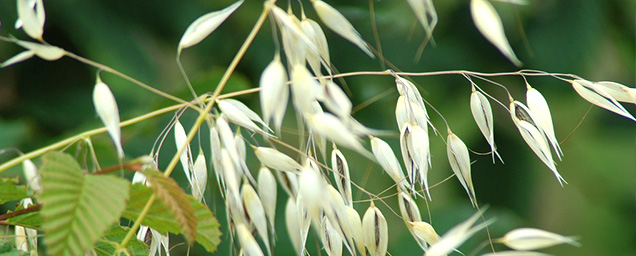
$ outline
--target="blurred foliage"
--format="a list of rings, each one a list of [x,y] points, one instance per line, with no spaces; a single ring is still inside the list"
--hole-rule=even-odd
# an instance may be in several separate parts
[[[551,78],[529,78],[530,84],[543,93],[551,106],[557,137],[565,141],[562,145],[565,156],[557,167],[569,184],[562,188],[548,170],[524,143],[505,109],[495,105],[495,137],[505,163],[492,164],[491,157],[472,154],[475,189],[480,205],[491,205],[484,217],[498,220],[489,228],[493,239],[516,227],[530,226],[579,237],[583,247],[558,246],[544,251],[558,255],[636,255],[636,239],[636,130],[633,122],[601,109],[592,107],[578,96],[567,83]],[[59,0],[44,2],[47,14],[44,38],[50,43],[109,66],[157,88],[185,99],[192,99],[175,64],[176,46],[185,28],[195,19],[207,12],[225,7],[233,1],[186,1]],[[615,81],[631,87],[635,85],[635,2],[630,0],[532,1],[526,7],[493,2],[503,20],[510,43],[526,68],[556,73],[574,73],[586,79]],[[97,70],[64,57],[55,63],[34,59],[0,70],[0,149],[15,148],[27,152],[101,125],[93,109],[91,95]],[[401,70],[415,72],[446,70],[467,70],[483,72],[515,71],[515,67],[481,36],[472,23],[468,1],[434,1],[440,21],[434,33],[435,45],[427,45],[418,63],[414,62],[415,53],[425,35],[405,1],[373,1],[377,30],[384,56]],[[183,52],[181,60],[198,94],[210,92],[242,43],[262,8],[262,1],[248,1],[211,36],[200,44]],[[490,149],[473,122],[469,108],[470,84],[458,75],[415,78],[424,98],[442,114],[453,130],[473,151],[484,152]],[[355,117],[370,127],[395,131],[394,106],[398,96],[391,77],[358,76],[345,79],[354,104],[360,104],[381,94],[385,96],[356,112]],[[460,184],[453,178],[432,190],[433,201],[428,203],[432,223],[441,234],[474,212]],[[275,53],[271,27],[267,22],[240,64],[224,93],[256,87],[261,73]],[[117,98],[123,121],[172,103],[113,75],[102,73],[102,79],[109,84]],[[167,114],[123,129],[124,147],[128,158],[148,154],[172,116]],[[354,46],[326,30],[332,61],[340,72],[387,69],[378,59],[370,59]],[[354,153],[345,151],[352,173],[352,180],[378,194],[392,183],[380,170]],[[342,1],[329,1],[351,21],[369,43],[376,46],[367,1]],[[391,227],[389,250],[393,256],[419,254],[420,250],[400,220],[383,205],[379,205]],[[450,175],[444,142],[438,137],[431,137],[433,168],[429,175],[429,184],[437,183]],[[222,224],[223,235],[219,255],[226,255],[233,250],[224,220],[226,214],[212,177],[206,200]],[[286,197],[281,189],[279,195],[275,255],[290,255],[292,248],[286,233],[283,210]],[[16,18],[15,1],[0,1],[0,34],[25,38],[24,32],[12,28]],[[109,137],[104,134],[92,138],[101,166],[108,166],[118,162]],[[525,98],[525,85],[520,77],[498,77],[492,79],[505,85],[516,99]],[[164,168],[175,150],[171,133],[161,147],[160,168]],[[23,50],[3,42],[0,46],[0,60],[5,60]],[[465,254],[487,239],[484,231],[461,247]],[[489,93],[505,102],[505,93],[499,88],[477,81]],[[186,254],[187,246],[178,242],[181,237],[172,237],[174,255]],[[80,158],[86,158],[85,145],[79,142],[67,149]],[[248,95],[237,98],[259,111],[258,96]],[[195,118],[195,112],[187,112],[181,119],[187,130]],[[307,244],[311,253],[320,246],[313,231]],[[444,127],[440,116],[429,110],[433,124]],[[308,17],[317,19],[307,0],[303,1]],[[9,151],[0,155],[0,163],[17,156]],[[354,206],[362,215],[369,204],[361,201]],[[18,176],[22,169],[15,167],[2,176]],[[418,200],[424,219],[429,220],[424,201]],[[206,141],[206,131],[192,143],[195,150],[199,141]],[[190,252],[199,256],[204,251],[197,244]],[[398,153],[397,138],[386,138]],[[258,166],[253,155],[247,155],[254,171]],[[289,111],[286,127],[296,127]],[[389,206],[398,212],[394,197],[387,200]],[[354,199],[367,200],[363,193],[354,193]],[[283,134],[285,140],[294,140],[294,134]],[[202,143],[201,148],[209,155],[209,145]],[[183,174],[179,171],[174,174],[184,184]],[[298,3],[292,0],[295,13],[299,15]],[[626,106],[634,114],[636,106]]]

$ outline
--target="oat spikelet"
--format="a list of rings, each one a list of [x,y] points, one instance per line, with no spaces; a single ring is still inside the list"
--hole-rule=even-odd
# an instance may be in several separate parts
[[[338,190],[342,196],[344,201],[345,205],[349,206],[353,206],[352,199],[351,183],[348,164],[343,154],[338,149],[334,147],[332,151],[331,158],[331,167],[333,170],[334,179],[336,183]]]
[[[492,156],[493,164],[495,161],[495,155],[503,162],[497,150],[494,140],[494,125],[492,109],[490,104],[487,98],[473,86],[471,95],[470,100],[470,104],[471,112],[475,121],[484,137],[490,145]]]
[[[350,100],[341,88],[336,84],[332,81],[326,81],[325,83],[322,102],[324,103],[326,108],[336,115],[342,119],[346,119],[350,118],[351,113],[352,109],[352,104]]]
[[[94,87],[93,96],[93,101],[96,111],[102,122],[105,125],[108,132],[115,145],[119,159],[123,159],[124,153],[121,143],[121,133],[119,112],[116,100],[110,88],[98,76],[97,81]]]
[[[329,256],[342,256],[342,239],[336,230],[338,230],[331,223],[327,217],[323,217],[321,223],[321,227],[320,234],[323,246],[325,250]]]
[[[517,66],[521,66],[522,65],[521,61],[517,58],[506,37],[501,19],[492,5],[486,0],[471,0],[471,12],[474,24],[485,38],[492,44],[499,49],[500,52],[513,63]]]
[[[474,223],[478,220],[479,216],[479,211],[465,221],[455,226],[448,231],[436,242],[431,245],[425,255],[428,256],[441,256],[446,255],[450,253],[455,250],[469,238],[478,231],[489,225],[493,221],[487,221],[483,223],[473,226]]]
[[[16,25],[16,29],[22,27],[27,35],[32,38],[37,40],[42,41],[43,29],[45,21],[45,15],[44,8],[42,0],[17,0],[17,9],[20,26]]]
[[[397,184],[399,189],[405,192],[410,186],[403,173],[401,169],[400,165],[391,148],[387,143],[380,139],[375,137],[370,137],[372,149],[374,155],[378,163]]]
[[[546,166],[548,166],[562,186],[566,182],[557,170],[554,162],[552,156],[547,140],[534,120],[533,115],[527,107],[518,101],[513,101],[510,105],[510,111],[514,123],[517,127],[525,141],[537,156],[543,161]]]
[[[302,168],[302,166],[290,157],[283,153],[273,148],[265,147],[252,147],[255,154],[261,163],[266,166],[275,170],[293,173],[298,174]]]
[[[469,197],[474,208],[477,204],[471,174],[471,170],[469,153],[467,148],[463,141],[448,129],[447,146],[447,152],[450,165],[453,171],[468,194]]]
[[[187,135],[184,128],[180,122],[177,119],[174,125],[175,142],[176,148],[178,150],[185,144],[187,144],[185,148],[180,157],[180,162],[183,168],[186,177],[190,186],[194,186],[193,180],[193,168],[194,170],[193,162],[193,158],[190,145],[187,142]]]
[[[261,239],[265,245],[268,252],[271,256],[271,250],[269,240],[267,225],[267,220],[264,207],[260,198],[252,186],[248,182],[244,182],[241,191],[241,198],[245,209],[252,225],[254,225]]]
[[[571,83],[576,92],[583,98],[589,102],[600,107],[604,108],[617,114],[621,115],[634,121],[636,120],[617,100],[604,90],[600,87],[591,82],[584,80],[573,80]]]
[[[266,166],[262,166],[259,171],[257,179],[258,183],[258,194],[262,201],[263,206],[267,215],[270,225],[271,229],[271,233],[274,234],[274,223],[276,211],[276,206],[277,192],[276,181],[273,175],[270,170]]]
[[[31,50],[27,50],[27,51],[22,52],[12,57],[1,63],[0,64],[0,68],[4,68],[12,65],[26,60],[29,59],[35,55],[35,52]]]
[[[427,130],[417,125],[413,125],[410,129],[409,135],[407,139],[407,148],[408,154],[412,157],[415,171],[409,172],[409,176],[413,176],[411,181],[413,186],[416,181],[419,181],[421,186],[424,188],[429,200],[432,200],[428,185],[428,171],[431,164],[431,155],[429,145],[429,140]]]
[[[566,237],[555,233],[533,228],[518,228],[507,233],[498,241],[515,250],[534,250],[541,249],[561,244],[569,244],[577,247],[581,245],[572,237]]]
[[[433,4],[432,0],[406,0],[415,14],[418,20],[426,32],[426,40],[432,39],[432,34],[437,24],[438,20],[437,14]]]
[[[362,233],[362,223],[360,217],[358,213],[354,208],[350,206],[346,206],[346,210],[348,217],[348,221],[345,221],[345,224],[348,224],[351,231],[351,236],[352,236],[358,250],[362,255],[366,255],[366,249]]]
[[[526,101],[536,123],[538,127],[546,136],[546,137],[554,149],[557,156],[560,160],[563,153],[560,147],[554,131],[552,119],[549,108],[547,102],[541,93],[526,83],[527,89],[526,97]]]
[[[363,147],[358,137],[349,130],[338,118],[331,114],[325,113],[320,113],[316,114],[313,114],[307,117],[307,123],[311,130],[317,134],[321,135],[339,145],[355,150],[366,157],[372,159],[372,155]]]
[[[20,226],[15,226],[16,249],[26,252],[37,252],[37,230]],[[21,200],[20,205],[26,209],[30,207],[33,203],[32,199],[27,197]]]
[[[386,255],[388,242],[388,226],[386,220],[380,210],[371,202],[370,206],[365,213],[362,222],[362,228],[363,238],[370,255],[375,256],[382,256]]]
[[[266,124],[273,120],[273,126],[279,135],[285,113],[289,96],[289,90],[286,84],[288,78],[284,67],[280,59],[280,55],[278,52],[272,61],[264,70],[261,76],[259,86],[261,90],[260,90],[259,94],[262,112]]]
[[[225,114],[228,119],[237,124],[255,132],[271,136],[274,136],[258,127],[254,122],[255,121],[264,125],[267,130],[270,130],[257,114],[250,109],[242,103],[238,101],[231,99],[225,99],[217,101],[219,109]]]
[[[429,223],[422,221],[418,221],[416,222],[411,222],[407,224],[411,226],[412,233],[418,242],[425,252],[428,250],[428,246],[433,244],[437,242],[440,238],[433,227]]]
[[[294,198],[290,197],[287,201],[285,209],[285,218],[288,234],[296,251],[301,256],[301,251],[304,246],[301,242],[302,241],[301,234],[300,224],[301,220],[297,210],[297,206],[295,202]]]
[[[313,5],[315,10],[322,22],[330,29],[337,34],[346,39],[357,46],[373,59],[375,57],[364,40],[363,40],[358,32],[344,16],[334,8],[326,3],[320,0],[314,0]]]
[[[249,230],[243,223],[236,223],[236,227],[237,233],[241,247],[245,256],[262,256],[264,255],[261,249]]]
[[[65,55],[65,51],[63,49],[56,46],[42,44],[25,41],[20,40],[16,40],[15,43],[24,48],[28,50],[37,56],[45,60],[49,61],[53,61],[59,59]]]
[[[240,0],[229,6],[221,10],[208,13],[200,17],[190,24],[184,33],[179,43],[178,48],[179,54],[183,48],[184,49],[195,45],[199,43],[207,37],[223,23],[236,9],[240,7],[244,0]]]
[[[33,191],[37,193],[40,193],[42,189],[40,182],[41,178],[35,165],[31,160],[28,159],[23,162],[23,171],[27,186],[28,187]]]
[[[203,150],[199,149],[199,154],[196,159],[193,166],[193,177],[192,194],[195,199],[200,202],[202,201],[207,184],[207,166],[204,153],[203,155]]]
[[[636,88],[631,88],[626,86],[619,83],[608,81],[602,81],[593,83],[598,87],[606,92],[611,96],[617,101],[622,102],[636,104]]]

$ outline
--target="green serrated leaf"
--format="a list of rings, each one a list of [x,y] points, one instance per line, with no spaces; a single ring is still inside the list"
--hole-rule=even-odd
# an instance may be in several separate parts
[[[8,225],[12,225],[21,226],[34,229],[39,230],[42,223],[42,221],[41,216],[39,212],[33,212],[29,213],[10,218],[6,220],[6,224]]]
[[[127,180],[112,176],[100,176],[84,175],[79,165],[73,157],[67,154],[59,152],[50,152],[43,156],[43,164],[40,170],[42,181],[43,191],[41,195],[42,207],[41,213],[44,220],[42,227],[45,232],[44,240],[47,247],[47,253],[51,255],[81,255],[92,247],[107,229],[117,222],[126,206],[130,187]]]
[[[126,227],[122,227],[118,225],[114,225],[111,229],[107,231],[104,235],[95,245],[94,250],[98,256],[108,256],[115,255],[118,253],[117,248],[118,244],[123,240],[130,228]],[[136,239],[130,240],[125,249],[127,254],[126,255],[140,256],[149,255],[149,249],[147,245],[140,241]]]
[[[177,184],[175,180],[169,177],[165,177],[162,173],[157,170],[148,169],[143,172],[158,199],[165,203],[172,212],[177,221],[180,225],[181,229],[186,237],[190,244],[195,241],[196,235],[197,220],[192,207],[188,201],[187,195],[183,189]]]
[[[28,253],[14,248],[9,240],[0,240],[0,256],[26,256],[30,255]]]
[[[214,215],[207,206],[195,200],[191,195],[186,195],[194,211],[197,222],[197,226],[196,230],[197,234],[195,241],[202,245],[208,252],[215,252],[220,242],[221,233],[219,228],[220,224]],[[165,204],[160,201],[155,201],[147,215],[143,220],[142,224],[150,227],[162,233],[171,232],[169,233],[180,234],[182,231],[174,216]],[[153,193],[153,189],[140,184],[135,184],[131,187],[130,200],[126,209],[122,216],[127,219],[132,220],[136,220],[146,203]]]
[[[0,179],[0,205],[10,201],[20,200],[27,197],[27,191],[25,185],[17,185],[18,182],[17,179],[5,178]]]

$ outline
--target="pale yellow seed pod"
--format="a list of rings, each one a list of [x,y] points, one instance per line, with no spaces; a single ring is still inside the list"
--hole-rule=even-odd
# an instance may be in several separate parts
[[[342,196],[333,186],[329,185],[325,185],[326,192],[325,197],[322,202],[322,209],[323,213],[329,220],[332,225],[337,228],[334,230],[340,235],[346,247],[352,255],[355,254],[355,247],[352,232],[349,224],[345,222],[348,220],[348,216],[346,208]]]
[[[415,173],[408,172],[412,187],[417,180],[424,188],[429,200],[432,200],[428,185],[428,171],[431,164],[431,157],[428,133],[426,129],[418,125],[414,125],[410,127],[410,133],[406,141],[409,155],[412,157],[414,165],[418,171]]]
[[[409,225],[411,226],[412,232],[415,238],[423,249],[427,251],[429,245],[436,243],[440,238],[434,229],[429,223],[422,221],[415,222],[410,222]]]
[[[361,144],[358,137],[354,134],[344,125],[340,119],[331,114],[325,113],[319,113],[317,114],[313,114],[307,117],[307,124],[311,130],[319,135],[321,135],[337,144],[357,151],[366,157],[372,158],[369,152]]]
[[[621,115],[634,121],[636,120],[619,102],[601,87],[591,82],[584,80],[577,79],[571,82],[573,87],[578,94],[584,99],[593,104],[606,109],[615,113]]]
[[[400,191],[398,195],[398,201],[401,215],[410,232],[412,229],[408,222],[417,222],[421,221],[421,216],[419,208],[413,199],[407,194],[403,191]]]
[[[192,23],[188,27],[184,33],[179,43],[178,49],[179,53],[184,49],[195,45],[199,43],[203,40],[219,27],[234,11],[240,7],[244,0],[240,0],[229,6],[221,10],[208,13],[198,18]]]
[[[484,37],[492,44],[507,58],[517,66],[521,66],[522,65],[521,61],[517,58],[506,37],[501,19],[492,5],[486,0],[471,0],[471,12],[474,24]]]
[[[337,228],[332,225],[328,218],[324,217],[322,218],[320,234],[323,246],[325,250],[329,256],[342,256],[342,240],[341,236],[337,233]]]
[[[364,243],[364,239],[362,233],[362,224],[361,219],[358,213],[354,208],[350,206],[346,206],[346,210],[348,217],[348,221],[345,223],[348,224],[351,231],[351,236],[352,236],[358,250],[362,255],[366,255],[366,248]]]
[[[221,100],[217,100],[217,104],[219,108],[226,116],[229,120],[237,124],[255,132],[263,134],[269,134],[263,130],[254,123],[253,120],[256,119],[256,121],[260,123],[265,124],[253,111],[243,104],[235,100],[229,99],[225,99]]]
[[[200,202],[202,201],[207,184],[208,174],[207,166],[204,154],[203,155],[203,150],[199,149],[199,154],[196,159],[193,166],[193,179],[192,194],[194,198]]]
[[[315,43],[318,50],[319,56],[314,56],[314,58],[317,58],[318,62],[322,62],[328,66],[324,67],[329,70],[330,57],[329,52],[328,45],[325,34],[319,24],[313,20],[312,20],[303,16],[302,20],[300,23],[302,30],[307,36],[309,39]],[[308,49],[308,56],[307,58],[309,62],[311,58],[309,55],[312,51]]]
[[[506,233],[499,241],[510,248],[517,250],[537,250],[561,244],[569,244],[575,246],[581,246],[573,237],[567,237],[554,233],[534,228],[519,228]]]
[[[388,226],[386,220],[381,212],[372,202],[370,206],[365,213],[362,222],[362,227],[363,239],[368,250],[371,256],[382,256],[386,255],[388,243]]]
[[[25,41],[17,40],[16,39],[15,43],[24,48],[33,52],[37,56],[45,60],[49,61],[53,61],[59,59],[64,56],[66,52],[63,49],[56,46],[42,44]]]
[[[17,3],[18,19],[20,20],[21,26],[24,30],[27,35],[32,38],[38,40],[42,41],[43,29],[45,21],[45,14],[44,10],[43,1],[41,0],[29,1],[31,0],[18,0]]]
[[[285,209],[285,218],[288,234],[297,253],[302,250],[303,245],[301,245],[302,238],[301,237],[301,229],[300,223],[301,221],[297,210],[297,206],[294,199],[290,197],[287,202]],[[300,255],[300,253],[297,254]]]
[[[236,223],[236,228],[239,241],[242,249],[245,256],[262,256],[264,255],[261,249],[249,230],[243,223]]]
[[[321,89],[320,84],[312,77],[310,73],[307,69],[304,64],[295,64],[292,69],[291,79],[292,83],[291,86],[292,96],[293,94],[292,101],[296,110],[304,117],[305,117],[315,112],[313,110],[312,104],[316,99],[317,94]]]
[[[408,187],[410,187],[401,169],[400,165],[391,148],[387,143],[380,139],[375,137],[371,137],[371,144],[373,153],[378,163],[387,173],[398,185],[400,190],[406,191]]]
[[[32,50],[27,50],[16,55],[1,63],[0,64],[0,68],[4,68],[9,66],[26,60],[29,59],[35,55],[35,52]]]
[[[190,186],[193,187],[193,175],[194,169],[193,158],[190,145],[187,142],[187,135],[184,128],[180,122],[177,119],[174,125],[175,144],[177,150],[178,150],[185,145],[185,149],[182,153],[180,157],[180,162],[183,168],[186,177]]]
[[[428,249],[426,253],[427,256],[444,256],[450,253],[455,250],[469,238],[478,231],[482,229],[487,225],[493,222],[491,221],[487,221],[484,223],[479,224],[473,227],[473,225],[479,217],[479,212],[477,212],[467,220],[455,226],[448,231],[436,242],[432,244]]]
[[[93,96],[93,101],[96,111],[106,128],[116,147],[118,156],[122,160],[124,156],[124,152],[121,143],[121,133],[119,112],[116,100],[110,88],[104,83],[101,80],[98,75],[97,81],[94,87]]]
[[[283,153],[273,148],[265,147],[253,147],[253,151],[261,163],[269,168],[279,171],[281,171],[298,174],[302,168],[302,166],[290,157]]]
[[[548,166],[562,186],[566,182],[557,170],[546,138],[544,134],[537,125],[530,110],[523,104],[517,101],[512,101],[510,105],[511,115],[514,123],[517,127],[524,140],[538,157],[543,161],[546,166]]]
[[[241,191],[241,198],[245,209],[250,220],[251,224],[255,226],[258,233],[266,247],[267,251],[271,254],[271,250],[269,240],[267,225],[267,220],[264,207],[260,198],[249,182],[244,182]]]
[[[432,0],[406,0],[415,14],[419,22],[422,26],[426,32],[427,36],[426,35],[426,40],[431,39],[433,31],[437,24],[438,19],[436,11],[433,5]]]
[[[351,187],[351,183],[348,164],[342,152],[336,148],[333,148],[331,156],[331,160],[333,172],[334,179],[336,183],[338,190],[342,196],[344,201],[345,205],[352,206],[353,204]]]
[[[261,199],[270,224],[272,234],[274,234],[274,223],[276,211],[276,206],[277,192],[276,181],[273,175],[270,170],[266,166],[262,166],[259,171],[257,179],[258,185],[258,193]]]
[[[477,205],[475,193],[471,175],[471,170],[469,153],[467,148],[463,141],[448,129],[447,146],[447,152],[450,165],[453,171],[466,191],[474,207]]]
[[[330,29],[337,34],[346,39],[357,46],[366,53],[370,57],[374,58],[373,54],[365,42],[357,31],[345,17],[333,7],[324,2],[319,0],[314,0],[313,5],[315,10],[322,22]]]
[[[470,104],[471,112],[476,123],[482,134],[489,144],[492,152],[492,156],[493,164],[495,161],[495,154],[503,162],[499,154],[496,149],[496,146],[494,140],[494,126],[492,109],[490,104],[488,100],[481,92],[476,90],[473,85],[470,100]]]
[[[40,181],[41,177],[38,172],[37,168],[33,162],[28,159],[23,162],[23,171],[27,185],[31,190],[37,193],[40,193],[42,189],[41,186]]]
[[[280,59],[280,54],[276,53],[275,57],[269,65],[264,69],[260,79],[259,86],[260,90],[259,94],[263,118],[268,125],[273,118],[273,126],[279,134],[287,104],[289,97],[289,90],[286,83],[288,79],[285,69]]]
[[[622,102],[636,104],[636,88],[631,88],[626,86],[619,83],[608,81],[602,81],[593,83],[598,87],[606,92],[611,96],[617,101]]]
[[[307,211],[311,219],[318,221],[320,220],[319,216],[321,208],[322,202],[324,201],[325,191],[325,183],[323,179],[317,171],[312,168],[304,165],[298,177],[299,191],[299,195],[302,195],[302,203]]]
[[[350,100],[341,88],[336,84],[332,81],[326,81],[326,85],[324,87],[324,98],[322,101],[325,105],[328,110],[335,114],[342,119],[350,118],[352,109],[352,104]]]
[[[560,159],[563,154],[558,141],[555,135],[552,118],[550,112],[547,102],[541,93],[527,83],[526,82],[527,87],[526,100],[528,107],[530,110],[538,127],[543,132],[550,143],[553,147],[558,158]]]

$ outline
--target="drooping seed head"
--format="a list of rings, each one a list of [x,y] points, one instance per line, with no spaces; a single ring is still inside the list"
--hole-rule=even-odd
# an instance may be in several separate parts
[[[93,101],[96,111],[102,122],[106,127],[108,132],[116,147],[118,156],[122,160],[124,156],[124,152],[121,143],[121,133],[119,112],[116,100],[110,88],[104,83],[101,80],[98,75],[97,81],[94,87],[93,96]]]
[[[334,8],[326,3],[320,0],[316,0],[312,2],[315,10],[322,22],[330,29],[337,34],[346,39],[357,46],[366,53],[370,57],[374,58],[374,56],[364,40],[362,39],[360,35],[350,22],[339,12]]]
[[[517,66],[521,66],[522,65],[521,61],[517,58],[506,37],[501,19],[492,5],[486,0],[471,0],[471,12],[474,24],[484,37],[492,44],[508,59]]]
[[[352,199],[351,182],[349,172],[349,167],[347,162],[343,154],[337,148],[333,148],[331,156],[331,167],[333,170],[333,174],[338,190],[343,197],[345,204],[352,207]]]
[[[184,49],[195,45],[199,43],[207,37],[219,27],[234,11],[240,7],[244,0],[239,0],[233,4],[221,10],[208,13],[198,18],[192,23],[188,27],[184,33],[179,43],[178,49],[179,53]]]
[[[450,165],[453,171],[466,191],[474,207],[477,205],[475,193],[471,175],[471,170],[469,153],[467,148],[463,141],[449,130],[448,131],[449,134],[447,138],[447,152]]]
[[[380,210],[372,203],[366,211],[362,220],[362,227],[363,239],[366,246],[371,256],[382,256],[386,255],[388,243],[388,226],[386,220]]]
[[[510,248],[517,250],[537,250],[561,244],[569,244],[575,246],[581,246],[573,237],[567,237],[554,233],[534,228],[518,228],[507,233],[499,240],[501,242]]]

